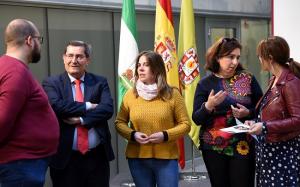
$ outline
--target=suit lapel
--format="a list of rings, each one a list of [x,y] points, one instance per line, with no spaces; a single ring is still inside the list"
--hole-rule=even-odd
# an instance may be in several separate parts
[[[87,73],[85,74],[84,87],[84,99],[85,101],[89,101],[91,100],[92,92],[93,94],[94,85],[94,81],[92,77],[89,73]]]
[[[67,100],[74,101],[72,90],[71,83],[70,79],[67,73],[65,72],[66,73],[62,74],[62,78],[63,90],[63,98]]]

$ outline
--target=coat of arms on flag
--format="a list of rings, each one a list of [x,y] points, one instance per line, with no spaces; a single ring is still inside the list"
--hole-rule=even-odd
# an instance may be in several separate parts
[[[134,74],[135,64],[132,64],[129,68],[124,71],[123,72],[122,74],[123,78],[127,79],[125,80],[131,83],[132,85],[134,82]]]
[[[191,48],[186,51],[185,51],[183,56],[180,61],[179,66],[179,72],[180,80],[181,80],[183,84],[187,85],[192,83],[195,78],[199,75],[199,67],[198,58],[196,52],[194,48]]]
[[[171,40],[168,36],[164,37],[163,38],[160,34],[157,38],[158,40],[155,44],[155,51],[160,54],[161,54],[162,57],[166,66],[167,73],[170,69],[171,69],[173,65],[172,64],[174,63],[174,59],[173,54],[176,53],[176,49],[175,42]]]

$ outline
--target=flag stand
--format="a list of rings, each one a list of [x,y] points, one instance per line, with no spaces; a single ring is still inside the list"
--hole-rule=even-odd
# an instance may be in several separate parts
[[[195,162],[195,158],[194,145],[193,141],[191,142],[192,154],[192,160],[191,158],[192,164],[192,169],[191,167],[192,171],[190,172],[184,172],[180,173],[180,180],[191,181],[195,181],[207,179],[208,177],[206,172],[196,172]]]
[[[135,187],[135,183],[133,182],[125,182],[121,184],[121,187]]]

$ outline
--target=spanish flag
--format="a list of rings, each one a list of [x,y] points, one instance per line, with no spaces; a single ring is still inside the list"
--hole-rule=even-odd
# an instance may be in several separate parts
[[[196,46],[195,35],[194,13],[193,10],[193,0],[182,0],[180,18],[179,34],[178,45],[179,69],[179,74],[181,82],[183,95],[184,95],[185,101],[187,107],[188,113],[192,123],[191,130],[189,134],[197,148],[199,145],[199,133],[200,127],[195,125],[192,121],[191,117],[193,108],[194,96],[197,84],[199,82],[200,78],[199,66]]]
[[[171,0],[156,0],[156,7],[155,30],[155,39],[154,50],[160,54],[161,54],[165,64],[167,75],[167,81],[169,85],[174,87],[179,88],[178,64],[178,61],[176,51],[176,45],[175,38],[173,21],[171,4]],[[178,142],[180,153],[179,163],[181,168],[184,168],[185,164],[184,145],[184,141],[182,137]]]

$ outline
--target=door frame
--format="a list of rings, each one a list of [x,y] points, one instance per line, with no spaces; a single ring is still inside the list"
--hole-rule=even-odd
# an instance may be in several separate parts
[[[205,44],[206,50],[212,45],[211,36],[211,28],[233,28],[235,32],[234,33],[234,37],[238,39],[240,42],[241,36],[241,30],[240,23],[240,19],[228,18],[229,19],[219,18],[206,18],[205,21],[205,39],[206,43]]]

